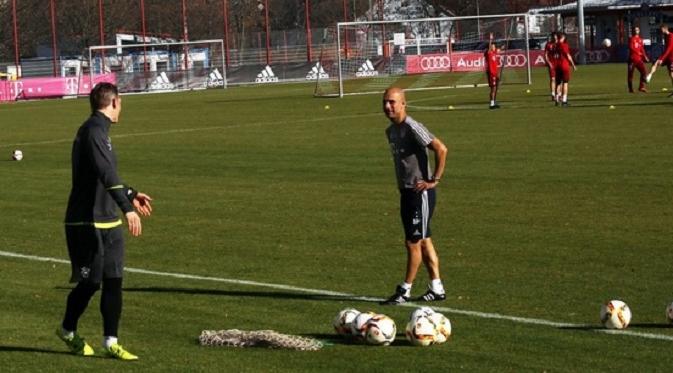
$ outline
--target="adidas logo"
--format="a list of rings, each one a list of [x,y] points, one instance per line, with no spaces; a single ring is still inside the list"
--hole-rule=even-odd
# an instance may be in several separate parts
[[[308,80],[329,79],[329,74],[327,74],[320,63],[321,62],[317,62],[307,74],[306,76],[306,80]]]
[[[149,88],[152,90],[167,90],[174,89],[175,85],[169,81],[169,80],[166,73],[165,72],[161,72],[151,83]]]
[[[378,76],[378,72],[374,67],[372,63],[368,58],[358,69],[356,73],[356,77],[367,77]]]
[[[255,80],[256,83],[270,83],[277,82],[279,81],[278,77],[274,74],[270,66],[268,64],[257,76]]]
[[[206,86],[210,88],[217,87],[222,87],[224,84],[224,79],[222,75],[217,68],[211,72],[206,83]]]

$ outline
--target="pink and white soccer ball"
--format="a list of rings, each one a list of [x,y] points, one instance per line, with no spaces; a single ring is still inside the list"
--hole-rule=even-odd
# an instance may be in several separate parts
[[[601,306],[600,317],[601,321],[606,328],[611,329],[623,329],[627,328],[631,320],[632,316],[631,310],[625,302],[618,300],[611,300]]]
[[[347,308],[340,311],[336,316],[333,321],[333,326],[338,335],[351,335],[351,324],[360,313],[361,312],[357,310],[352,308]]]
[[[365,325],[365,332],[364,339],[367,344],[374,345],[381,345],[386,346],[390,344],[394,341],[397,331],[395,323],[390,317],[381,314],[377,314],[367,321]]]

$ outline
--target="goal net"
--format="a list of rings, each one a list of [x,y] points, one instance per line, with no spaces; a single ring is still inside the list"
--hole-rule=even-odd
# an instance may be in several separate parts
[[[410,90],[437,89],[456,87],[473,87],[487,84],[485,72],[485,54],[491,34],[500,51],[501,84],[531,84],[530,41],[528,31],[528,19],[525,14],[511,14],[476,17],[452,17],[409,20],[353,22],[338,23],[335,29],[325,35],[321,49],[320,64],[327,73],[317,79],[315,90],[315,96],[340,96],[358,94],[379,93],[389,86],[394,85]]]
[[[224,53],[223,39],[182,42],[176,42],[98,46],[89,47],[89,73],[91,77],[105,75],[112,75],[118,87],[121,92],[151,92],[189,90],[212,88],[226,88],[227,84]]]

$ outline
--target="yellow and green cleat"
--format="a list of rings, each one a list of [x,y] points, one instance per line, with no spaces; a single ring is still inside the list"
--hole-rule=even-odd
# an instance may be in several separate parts
[[[108,356],[121,360],[129,361],[138,360],[138,356],[131,353],[126,350],[119,344],[116,343],[105,349]]]
[[[82,338],[75,332],[72,337],[68,337],[63,335],[61,328],[59,327],[56,331],[56,335],[64,342],[73,354],[83,356],[93,356],[94,352],[93,348]]]

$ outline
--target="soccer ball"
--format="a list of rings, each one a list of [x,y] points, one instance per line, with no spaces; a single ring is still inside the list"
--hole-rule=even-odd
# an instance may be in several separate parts
[[[601,321],[606,328],[611,329],[625,329],[630,323],[632,315],[631,311],[627,304],[619,300],[612,300],[601,306],[600,315]]]
[[[369,319],[365,325],[365,333],[364,338],[366,343],[372,345],[382,345],[386,346],[393,342],[395,338],[397,329],[394,321],[386,315],[378,314]]]
[[[372,312],[364,312],[358,314],[351,323],[350,326],[351,331],[351,335],[357,337],[355,338],[361,339],[365,337],[366,327],[366,323],[373,317],[377,315]]]
[[[14,150],[12,155],[12,159],[16,161],[20,161],[23,159],[23,155],[22,151],[17,149],[18,150]]]
[[[668,305],[666,309],[666,316],[669,321],[669,322],[673,323],[673,303],[672,303]]]
[[[604,39],[602,43],[603,47],[608,48],[611,46],[611,40],[607,38],[605,39]]]
[[[333,326],[338,335],[351,335],[351,324],[354,320],[360,313],[358,310],[352,308],[348,308],[340,311],[336,316],[333,321]]]
[[[447,341],[451,335],[452,331],[452,328],[450,320],[447,317],[440,313],[435,313],[429,316],[430,319],[434,324],[437,332],[436,343],[443,343]]]
[[[409,321],[415,320],[417,318],[423,316],[427,317],[433,314],[435,314],[435,312],[432,308],[428,307],[419,307],[421,308],[417,308],[410,314]]]
[[[412,345],[419,346],[428,346],[434,344],[437,340],[437,333],[436,326],[428,316],[420,316],[415,319],[409,321],[406,327],[406,337]]]

